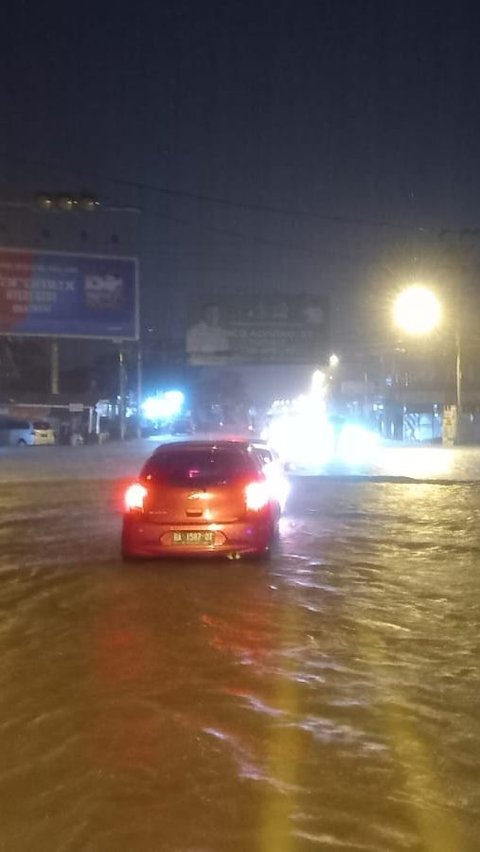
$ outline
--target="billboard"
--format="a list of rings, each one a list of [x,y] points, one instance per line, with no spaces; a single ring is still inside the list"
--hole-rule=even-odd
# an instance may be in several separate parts
[[[267,295],[243,294],[222,294],[200,303],[192,313],[186,335],[186,349],[188,362],[194,366],[206,366],[232,364],[297,364],[314,363],[327,347],[326,330],[326,303],[324,297],[305,294],[292,295],[274,294]]]
[[[138,287],[137,264],[134,258],[51,252],[22,249],[0,249],[0,334],[11,336],[39,336],[138,339]]]

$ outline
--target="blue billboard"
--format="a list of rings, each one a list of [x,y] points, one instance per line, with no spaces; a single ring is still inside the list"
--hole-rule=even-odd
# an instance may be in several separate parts
[[[137,262],[135,258],[49,252],[24,249],[0,249],[0,334],[11,336],[41,336],[116,339],[139,339]]]

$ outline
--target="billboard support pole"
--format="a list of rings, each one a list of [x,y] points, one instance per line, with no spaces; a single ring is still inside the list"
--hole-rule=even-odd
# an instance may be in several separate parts
[[[123,347],[121,343],[118,350],[119,378],[119,416],[120,436],[120,440],[124,441],[126,432],[125,411],[125,360]]]
[[[59,394],[59,346],[57,340],[53,339],[50,345],[50,386],[51,394],[55,396]]]
[[[137,342],[137,437],[141,439],[141,415],[142,393],[142,354],[140,338]]]

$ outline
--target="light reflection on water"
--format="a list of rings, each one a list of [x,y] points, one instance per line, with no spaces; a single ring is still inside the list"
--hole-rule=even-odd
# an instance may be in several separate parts
[[[455,466],[456,454],[455,449],[443,447],[403,447],[385,446],[379,448],[376,461],[378,467],[388,475],[392,476],[409,477],[415,479],[426,479],[451,476]]]

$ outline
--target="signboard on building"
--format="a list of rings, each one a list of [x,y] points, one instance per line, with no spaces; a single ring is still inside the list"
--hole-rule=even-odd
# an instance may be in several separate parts
[[[188,362],[195,366],[206,366],[232,364],[292,364],[315,363],[327,349],[326,327],[326,305],[323,297],[302,294],[296,295],[271,294],[267,295],[245,294],[222,294],[200,303],[192,313],[186,336],[186,347]]]
[[[133,258],[50,252],[22,249],[0,249],[0,334],[11,336],[38,336],[128,339],[138,339],[138,288],[137,261]]]

